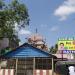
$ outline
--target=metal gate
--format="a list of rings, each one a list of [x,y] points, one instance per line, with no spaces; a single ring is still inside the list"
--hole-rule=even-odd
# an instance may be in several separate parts
[[[21,70],[16,74],[19,75],[33,75],[33,70]]]

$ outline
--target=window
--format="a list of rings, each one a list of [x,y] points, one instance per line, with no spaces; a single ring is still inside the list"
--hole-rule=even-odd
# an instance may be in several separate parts
[[[35,65],[36,69],[51,69],[51,59],[47,58],[37,58],[36,60],[36,64]]]

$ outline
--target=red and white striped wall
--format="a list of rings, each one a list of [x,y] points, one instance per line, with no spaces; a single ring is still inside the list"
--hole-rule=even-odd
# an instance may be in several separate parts
[[[14,75],[14,69],[0,69],[0,75]]]
[[[34,73],[34,75],[52,75],[52,71],[50,70],[35,70]]]

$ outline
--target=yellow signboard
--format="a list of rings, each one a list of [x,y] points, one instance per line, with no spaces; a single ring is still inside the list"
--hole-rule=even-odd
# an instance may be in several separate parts
[[[58,50],[75,50],[75,40],[58,40]]]

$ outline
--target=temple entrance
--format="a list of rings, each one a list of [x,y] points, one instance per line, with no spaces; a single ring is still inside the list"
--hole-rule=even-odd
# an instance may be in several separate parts
[[[33,59],[31,58],[26,58],[24,59],[18,59],[17,68],[17,75],[33,75]]]

